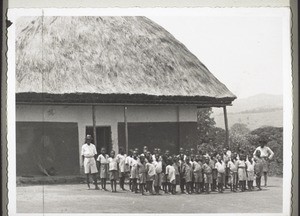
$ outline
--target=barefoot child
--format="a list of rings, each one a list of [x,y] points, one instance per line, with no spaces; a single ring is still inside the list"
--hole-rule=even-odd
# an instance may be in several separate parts
[[[118,170],[119,170],[118,165],[118,160],[115,155],[115,151],[113,149],[110,154],[110,156],[107,161],[108,161],[109,167],[109,175],[111,184],[111,188],[112,192],[117,192],[116,190],[117,180],[119,175]]]
[[[245,157],[244,155],[240,155],[240,159],[237,164],[238,168],[238,175],[240,191],[244,192],[246,188],[247,172],[246,174],[247,166],[245,162]]]
[[[191,194],[192,192],[192,181],[193,171],[192,164],[190,162],[190,157],[186,157],[185,162],[183,166],[184,177],[186,185],[186,194]]]
[[[106,150],[105,148],[101,148],[101,154],[98,156],[97,161],[99,162],[100,166],[100,174],[101,184],[101,188],[106,191],[107,190],[106,187],[106,181],[108,177],[108,160],[109,156],[106,154]]]
[[[141,194],[144,195],[144,190],[146,183],[146,165],[145,158],[144,154],[141,154],[139,158],[139,161],[137,165],[138,172],[139,186]]]
[[[160,195],[159,190],[161,186],[162,182],[162,163],[161,159],[162,160],[158,153],[156,155],[156,159],[157,160],[153,161],[153,165],[155,166],[155,176],[154,185],[155,193],[156,195]]]
[[[216,168],[218,172],[217,176],[218,174],[218,191],[219,193],[223,193],[224,189],[223,186],[224,188],[225,182],[225,170],[226,166],[224,160],[223,162],[222,157],[220,154],[217,158],[217,163],[216,161],[215,168]]]
[[[193,168],[194,176],[195,187],[195,191],[197,194],[201,193],[201,190],[200,185],[202,181],[202,168],[200,160],[200,155],[196,155],[196,156]]]
[[[184,170],[183,170],[185,162],[185,156],[184,154],[180,154],[179,157],[180,157],[179,160],[179,167],[180,181],[180,185],[181,193],[184,193],[185,180],[184,175]]]
[[[137,193],[137,180],[139,176],[138,175],[138,171],[137,166],[138,162],[137,151],[133,151],[133,156],[131,160],[130,161],[131,172],[130,173],[130,177],[132,181],[132,184],[131,191]]]
[[[126,164],[125,166],[126,154],[124,153],[124,149],[121,147],[119,150],[120,153],[117,155],[117,159],[119,167],[119,175],[120,179],[119,181],[120,187],[123,191],[125,190],[124,186],[126,173]]]
[[[216,161],[216,157],[215,153],[211,153],[211,160],[210,158],[209,164],[212,169],[212,182],[211,189],[212,191],[216,191],[217,181],[218,173],[216,168],[215,167]]]
[[[180,175],[179,168],[180,166],[178,157],[175,155],[173,158],[173,162],[172,166],[174,167],[175,171],[175,182],[174,189],[174,193],[178,193],[176,191],[176,186],[179,185],[180,185]]]
[[[132,180],[130,176],[131,172],[131,162],[133,155],[133,150],[131,149],[129,149],[128,154],[126,157],[125,162],[126,176],[129,177],[129,190],[133,189],[132,188]]]
[[[254,170],[256,181],[256,188],[257,186],[258,190],[262,190],[261,187],[261,177],[263,173],[263,162],[260,155],[261,155],[261,154],[260,150],[257,150],[255,154],[254,163]]]
[[[253,187],[254,175],[254,162],[252,157],[249,157],[247,161],[246,160],[247,170],[247,178],[248,190],[251,191],[255,188]]]
[[[162,187],[164,192],[167,193],[168,191],[168,184],[166,174],[166,167],[168,164],[168,159],[170,154],[169,150],[166,150],[164,155],[162,155]]]
[[[146,180],[147,189],[151,195],[152,193],[153,195],[153,182],[155,178],[155,166],[154,168],[152,157],[148,157],[148,162],[146,164],[146,173],[147,171]]]
[[[210,161],[209,157],[206,157],[205,159],[205,163],[203,165],[204,181],[205,186],[205,190],[208,195],[209,192],[209,185],[212,184],[212,168],[209,163]]]
[[[236,192],[237,190],[237,182],[238,184],[237,179],[237,160],[235,156],[236,155],[232,155],[231,159],[232,160],[228,161],[229,174],[229,182],[231,190],[231,191]]]
[[[176,173],[174,166],[173,168],[173,163],[172,158],[168,158],[167,163],[168,164],[166,168],[166,176],[167,180],[168,188],[169,193],[174,194],[175,194],[176,180],[176,175],[175,171]]]

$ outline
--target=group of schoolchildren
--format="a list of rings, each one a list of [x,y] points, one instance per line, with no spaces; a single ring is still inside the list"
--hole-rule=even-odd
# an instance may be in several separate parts
[[[192,194],[209,193],[214,190],[222,194],[225,189],[229,189],[233,192],[239,191],[243,192],[247,190],[251,191],[254,190],[253,181],[256,180],[256,187],[261,191],[261,178],[263,170],[262,160],[260,156],[260,151],[256,151],[254,158],[249,155],[232,153],[227,149],[219,153],[203,154],[200,150],[196,153],[195,149],[185,150],[181,147],[178,155],[171,155],[169,149],[162,153],[161,149],[157,148],[151,153],[145,145],[141,154],[138,149],[130,150],[126,156],[123,148],[119,148],[119,152],[116,156],[115,151],[111,151],[109,157],[106,153],[106,149],[102,147],[101,153],[97,158],[101,181],[101,189],[106,190],[106,182],[109,178],[111,185],[111,192],[117,192],[117,179],[121,190],[125,190],[124,186],[126,181],[128,180],[130,191],[144,195],[146,193],[153,195],[160,195],[160,189],[165,193],[173,194],[177,194],[176,186],[179,185],[181,193]]]

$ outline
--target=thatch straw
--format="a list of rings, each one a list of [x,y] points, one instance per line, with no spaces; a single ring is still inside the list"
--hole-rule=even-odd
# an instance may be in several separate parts
[[[229,98],[236,99],[234,95],[217,79],[209,71],[188,49],[163,28],[147,18],[143,17],[32,17],[19,19],[17,23],[16,58],[16,93],[29,92],[57,94],[74,93],[121,94],[142,94],[160,96],[201,96],[215,98]]]

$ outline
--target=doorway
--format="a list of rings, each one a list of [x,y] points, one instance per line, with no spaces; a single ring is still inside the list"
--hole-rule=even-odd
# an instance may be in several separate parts
[[[107,154],[109,154],[112,148],[111,139],[111,127],[109,126],[97,126],[96,129],[96,142],[98,143],[95,143],[98,155],[100,154],[101,150],[102,147],[106,148]],[[93,136],[91,137],[95,136],[93,134],[93,127],[91,126],[87,126],[86,129],[86,135],[89,134]]]

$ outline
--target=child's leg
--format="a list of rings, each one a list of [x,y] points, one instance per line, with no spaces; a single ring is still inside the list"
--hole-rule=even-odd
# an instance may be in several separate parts
[[[114,191],[113,188],[113,180],[110,180],[111,188],[112,193]]]
[[[209,192],[209,183],[205,183],[205,190],[208,195]]]
[[[180,185],[181,193],[184,193],[184,190],[185,180],[186,179],[182,178],[180,180]]]
[[[134,177],[133,182],[134,187],[132,188],[134,188],[134,192],[137,193],[138,191],[137,178],[135,178]]]
[[[88,188],[90,188],[89,178],[89,174],[86,174],[86,180]]]
[[[123,174],[122,172],[120,178],[119,182],[120,188],[123,189],[124,185],[124,179],[123,181],[124,177],[123,179]]]
[[[261,176],[259,176],[258,181],[259,190],[261,190]]]
[[[118,181],[114,180],[114,189],[116,190],[114,190],[116,193],[117,182]]]
[[[106,190],[106,178],[104,178],[104,190]]]
[[[132,186],[132,178],[130,178],[129,181],[129,188],[132,192],[133,191]]]
[[[239,190],[242,191],[244,191],[241,189],[243,189],[242,185],[242,181],[239,181]]]
[[[148,190],[152,195],[153,193],[153,185],[152,187],[153,183],[154,182],[150,181],[148,183]]]
[[[94,185],[95,183],[95,189],[99,190],[97,189],[99,189],[97,181],[97,175],[95,172],[93,175]]]
[[[144,184],[141,183],[140,186],[140,190],[142,195],[144,195]]]
[[[190,188],[189,182],[186,182],[186,194],[188,194],[190,189],[189,186]]]
[[[163,187],[163,190],[166,194],[168,191],[168,183],[166,182],[164,182],[162,183]]]
[[[212,190],[213,191],[217,190],[216,189],[217,179],[213,179]]]

